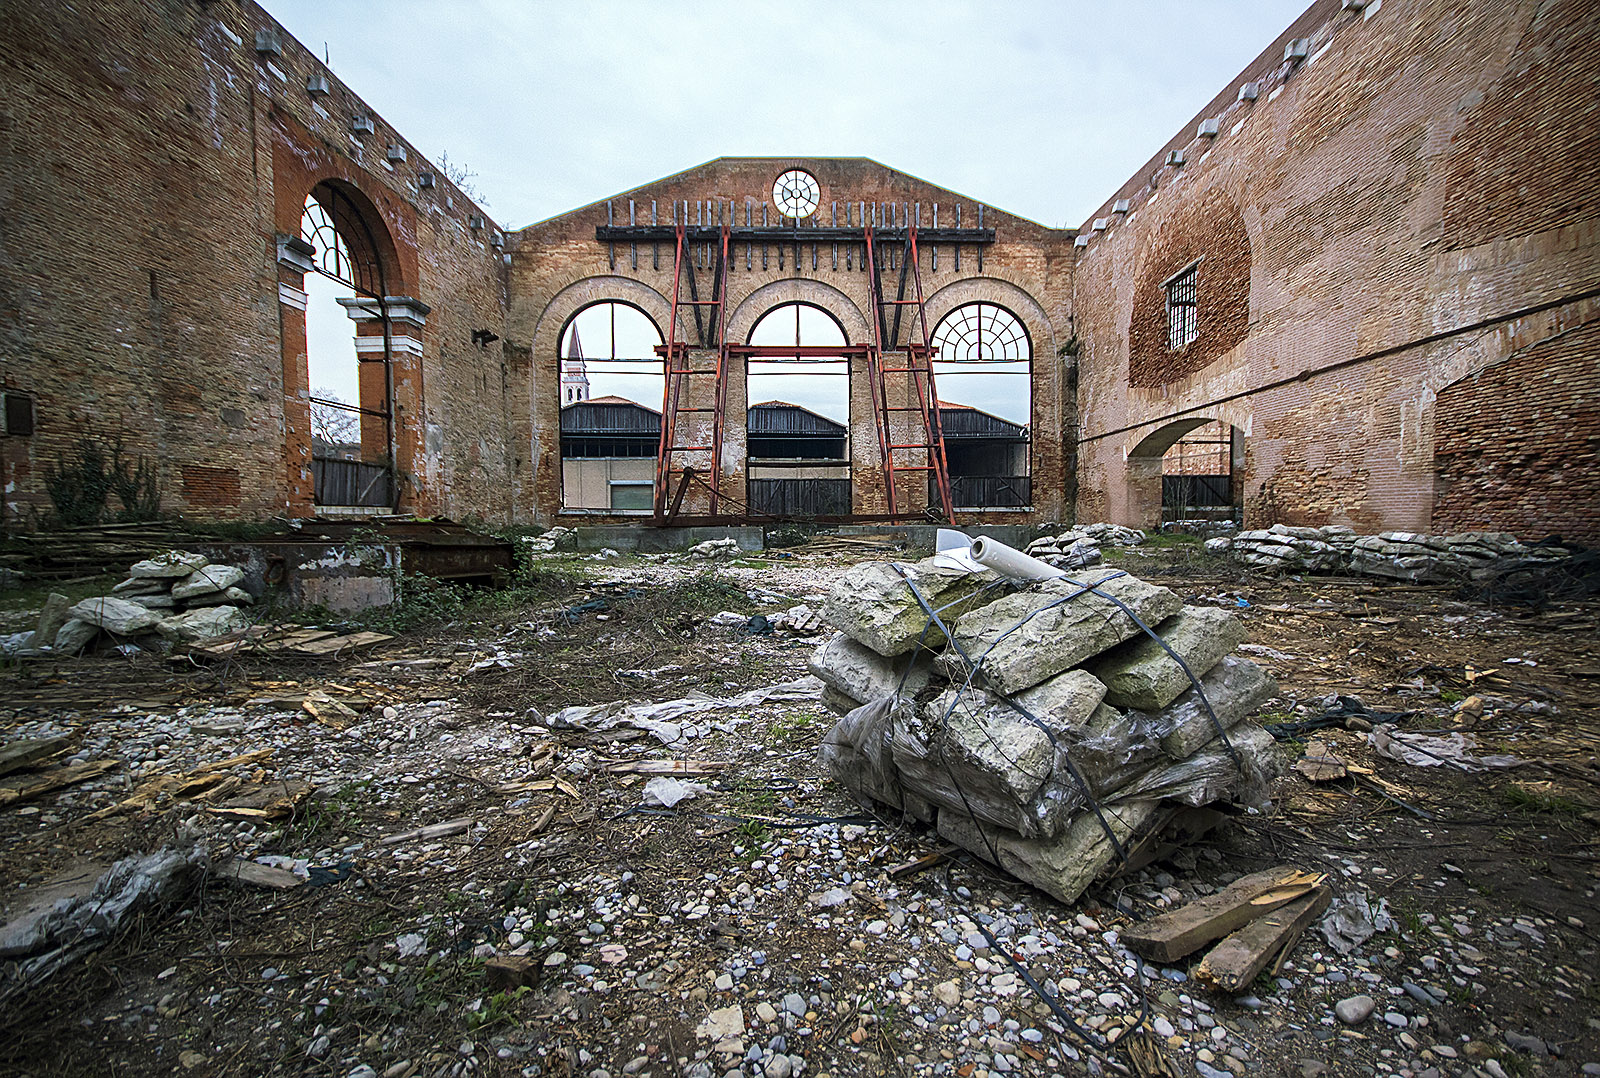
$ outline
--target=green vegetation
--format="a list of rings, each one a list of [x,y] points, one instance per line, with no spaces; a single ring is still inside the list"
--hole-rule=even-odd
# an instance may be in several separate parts
[[[1564,796],[1549,792],[1544,792],[1516,783],[1511,783],[1501,790],[1500,795],[1504,804],[1513,811],[1526,814],[1568,815],[1577,816],[1587,811],[1588,806]]]

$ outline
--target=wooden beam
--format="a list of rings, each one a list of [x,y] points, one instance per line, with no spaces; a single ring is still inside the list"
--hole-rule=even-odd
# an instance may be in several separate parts
[[[1236,992],[1250,984],[1275,957],[1291,948],[1306,928],[1327,909],[1331,901],[1331,889],[1319,886],[1309,894],[1258,919],[1228,936],[1203,959],[1193,976],[1200,983],[1223,991]]]
[[[1238,879],[1222,891],[1202,898],[1134,926],[1121,935],[1122,942],[1137,953],[1152,960],[1165,963],[1174,961],[1278,908],[1303,897],[1324,880],[1326,876],[1307,873],[1292,866],[1279,866]]]

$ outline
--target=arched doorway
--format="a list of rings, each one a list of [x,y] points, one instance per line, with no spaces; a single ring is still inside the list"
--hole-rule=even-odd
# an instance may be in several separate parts
[[[1220,418],[1192,417],[1170,423],[1147,435],[1128,454],[1127,468],[1131,524],[1148,528],[1175,521],[1241,522],[1245,431]]]

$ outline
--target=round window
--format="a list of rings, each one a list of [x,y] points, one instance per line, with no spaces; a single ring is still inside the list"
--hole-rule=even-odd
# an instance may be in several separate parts
[[[800,169],[791,169],[778,177],[773,186],[774,204],[782,216],[798,219],[811,216],[820,205],[820,187],[815,177],[808,172]]]

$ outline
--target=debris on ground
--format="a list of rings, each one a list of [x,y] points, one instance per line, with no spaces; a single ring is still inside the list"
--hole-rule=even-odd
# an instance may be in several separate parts
[[[1290,572],[1336,573],[1378,577],[1407,582],[1448,582],[1470,579],[1484,581],[1501,574],[1510,563],[1550,565],[1567,559],[1573,552],[1560,545],[1525,545],[1508,533],[1472,532],[1439,537],[1398,531],[1360,536],[1349,526],[1293,527],[1280,524],[1207,540],[1204,547],[1211,552],[1228,554],[1246,566]]]
[[[174,899],[182,893],[192,875],[205,861],[205,847],[197,844],[187,849],[165,848],[154,853],[118,861],[83,894],[60,898],[45,907],[36,907],[0,927],[0,956],[10,959],[0,977],[0,1003],[52,976],[59,970],[106,943],[130,915],[143,908]]]
[[[739,542],[734,538],[707,540],[690,547],[686,552],[688,557],[705,560],[727,559],[739,556],[741,549]]]
[[[1268,573],[1193,555],[1201,544],[1183,535],[1138,547],[1143,584],[1238,620],[1245,638],[1200,678],[1212,704],[1271,676],[1280,687],[1244,721],[1271,726],[1287,759],[1339,759],[1347,776],[1319,782],[1292,768],[1272,782],[1270,802],[1174,817],[1172,843],[1128,844],[1129,864],[1065,904],[941,836],[933,825],[883,808],[869,816],[817,758],[836,717],[897,690],[923,705],[968,679],[949,642],[917,643],[928,619],[897,573],[892,582],[917,608],[893,660],[831,627],[812,641],[782,625],[796,606],[823,613],[828,591],[861,563],[878,572],[904,541],[888,536],[718,561],[647,555],[539,563],[530,588],[494,593],[429,626],[395,632],[376,655],[346,639],[321,654],[257,632],[169,663],[69,658],[8,664],[0,684],[0,743],[19,748],[0,784],[11,789],[53,774],[80,779],[0,807],[0,924],[89,889],[115,862],[203,842],[206,854],[171,900],[134,909],[98,948],[0,1004],[0,1070],[53,1078],[104,1072],[108,1058],[129,1078],[185,1073],[384,1075],[774,1075],[1273,1074],[1448,1078],[1600,1072],[1595,779],[1600,687],[1594,600],[1554,598],[1536,609],[1500,610],[1449,585]],[[1169,961],[1130,948],[1135,928],[1275,866],[1320,877],[1336,903],[1304,924],[1307,892]],[[644,729],[550,724],[561,711],[704,699],[747,702],[672,719],[701,731],[669,750]],[[1379,754],[1367,736],[1383,722],[1425,737],[1471,734],[1471,753],[1529,760],[1518,770],[1417,767]],[[998,580],[932,602],[962,645],[962,615],[1055,587]],[[1154,756],[1164,767],[1218,739],[1199,702]],[[644,786],[660,776],[706,788],[670,809],[644,805]],[[808,663],[838,676],[791,699],[745,695],[803,677]],[[1009,647],[1016,631],[989,654],[1000,680],[1039,662]],[[1075,670],[1101,681],[1103,651],[1009,694],[1016,700]],[[280,816],[218,811],[239,796],[246,810],[304,789]],[[705,618],[725,608],[744,620],[730,632],[709,629]],[[1168,673],[1118,683],[1126,693],[1158,691]],[[34,628],[37,610],[17,611],[5,630]],[[967,695],[1000,693],[977,673]],[[872,618],[884,637],[902,636],[893,619]],[[1170,720],[1172,710],[1106,704]],[[1211,693],[1219,667],[1236,683]]]
[[[111,646],[127,642],[146,650],[167,650],[175,643],[193,643],[249,629],[253,619],[243,608],[255,602],[255,596],[240,586],[246,573],[236,566],[211,563],[205,556],[181,550],[171,550],[131,565],[128,577],[113,587],[108,595],[87,598],[69,606],[67,595],[52,593],[40,613],[38,625],[31,635],[23,635],[10,642],[6,652],[23,656],[75,655],[103,642]]]

